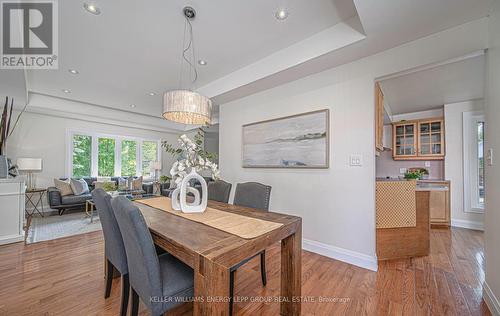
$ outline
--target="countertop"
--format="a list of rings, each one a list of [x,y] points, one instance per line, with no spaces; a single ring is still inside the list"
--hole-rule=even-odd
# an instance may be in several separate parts
[[[424,180],[417,180],[417,186],[416,191],[449,191],[449,184],[445,184],[442,182],[449,182],[450,181],[438,179],[426,179]],[[411,180],[401,179],[389,178],[377,178],[376,182],[377,181],[413,181]]]

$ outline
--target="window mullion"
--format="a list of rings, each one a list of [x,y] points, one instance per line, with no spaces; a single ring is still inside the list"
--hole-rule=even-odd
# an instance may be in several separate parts
[[[142,174],[142,141],[140,140],[135,140],[137,141],[136,152],[136,174],[137,176],[141,176]]]
[[[120,177],[121,175],[121,162],[122,142],[122,138],[118,137],[116,137],[115,140],[115,176]]]
[[[92,138],[91,164],[91,176],[93,177],[97,177],[98,175],[98,136],[93,135]]]

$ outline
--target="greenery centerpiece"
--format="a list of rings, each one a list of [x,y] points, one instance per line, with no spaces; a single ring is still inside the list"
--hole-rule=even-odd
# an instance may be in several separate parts
[[[217,158],[217,154],[204,150],[203,146],[204,134],[204,130],[200,126],[194,136],[194,140],[192,140],[185,134],[179,136],[178,141],[179,147],[175,147],[166,141],[162,142],[162,146],[166,152],[177,158],[172,166],[170,173],[175,184],[179,185],[184,178],[192,170],[199,172],[203,170],[209,170],[214,179],[219,179],[220,173],[217,163],[212,162]]]

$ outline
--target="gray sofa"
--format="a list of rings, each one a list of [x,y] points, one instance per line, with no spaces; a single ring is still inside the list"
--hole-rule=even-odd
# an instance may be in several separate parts
[[[85,180],[87,183],[90,191],[88,194],[78,195],[73,195],[61,196],[60,191],[55,187],[49,187],[47,197],[50,208],[58,210],[60,216],[63,214],[65,210],[70,209],[74,209],[83,208],[87,200],[93,199],[91,193],[94,188],[94,183],[98,179],[95,177],[85,177],[83,178],[78,178]],[[143,183],[142,187],[145,194],[153,194],[153,183]],[[117,186],[119,177],[112,177],[111,179]],[[67,178],[60,178],[60,180],[67,180]],[[122,177],[126,179],[128,177]]]

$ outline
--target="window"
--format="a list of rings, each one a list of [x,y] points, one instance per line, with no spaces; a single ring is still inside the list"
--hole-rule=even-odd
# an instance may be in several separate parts
[[[463,138],[464,168],[464,212],[477,212],[482,213],[484,209],[484,197],[485,187],[484,176],[484,115],[480,112],[465,112],[463,115]]]
[[[91,176],[92,143],[92,137],[84,135],[78,135],[74,134],[72,141],[72,175],[77,177]]]
[[[136,160],[137,145],[135,141],[127,140],[122,140],[121,163],[121,175],[126,176],[133,176],[137,174],[137,158]]]
[[[114,171],[115,161],[115,140],[111,138],[98,138],[98,176],[107,177],[114,176],[115,170]]]
[[[158,153],[158,143],[153,141],[144,141],[142,144],[142,175],[145,177],[149,177],[147,178],[154,176],[151,171],[151,166],[154,161],[157,161]]]
[[[67,152],[67,176],[77,177],[100,176],[104,177],[121,176],[137,176],[142,174],[146,178],[151,177],[151,162],[160,160],[160,153],[159,149],[160,141],[140,138],[69,131],[68,133]]]

